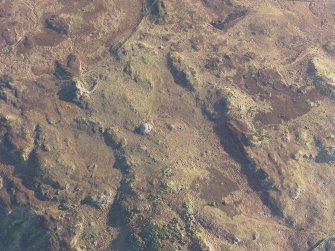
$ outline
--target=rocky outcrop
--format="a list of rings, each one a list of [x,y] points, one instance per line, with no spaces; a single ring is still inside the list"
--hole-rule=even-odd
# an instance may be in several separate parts
[[[330,237],[320,241],[317,245],[310,250],[312,251],[331,251],[335,250],[335,239],[334,237]]]
[[[167,20],[167,11],[166,7],[165,0],[147,0],[147,7],[151,16],[152,21],[157,24],[162,24],[166,22]]]
[[[329,97],[330,98],[335,98],[335,75],[333,71],[335,64],[328,58],[316,58],[316,57],[309,61],[308,66],[307,72],[308,74],[312,79],[315,86],[319,89],[322,94]]]
[[[221,30],[225,30],[229,27],[236,23],[240,18],[242,18],[248,14],[249,9],[245,7],[244,8],[238,9],[233,10],[232,12],[227,15],[224,19],[216,21],[212,21],[211,24],[214,28]]]
[[[85,93],[81,85],[76,81],[70,81],[69,83],[65,83],[61,89],[58,93],[59,98],[64,101],[72,103],[79,106],[81,108],[87,108],[88,104],[87,100],[86,100],[84,95]]]
[[[273,214],[281,217],[285,217],[280,204],[273,195],[279,192],[278,186],[274,182],[273,180],[262,167],[257,164],[249,155],[246,148],[251,145],[250,144],[247,139],[244,132],[234,126],[236,123],[234,122],[235,118],[230,115],[230,108],[231,110],[229,99],[223,95],[213,106],[213,108],[205,108],[204,111],[213,110],[215,115],[214,118],[214,127],[216,133],[220,139],[225,151],[235,162],[239,164],[242,173],[246,175],[249,186],[259,193],[261,199],[266,206],[269,207]],[[213,115],[209,114],[211,119],[213,119]],[[208,116],[208,112],[204,113]]]
[[[195,75],[195,71],[191,68],[187,66],[182,57],[182,56],[177,53],[173,52],[170,52],[167,56],[167,65],[170,71],[174,78],[175,82],[184,88],[188,90],[193,91],[197,88],[198,85],[197,80]]]

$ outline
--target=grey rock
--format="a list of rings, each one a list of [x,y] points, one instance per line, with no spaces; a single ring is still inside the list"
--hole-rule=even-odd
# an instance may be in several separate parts
[[[217,207],[218,206],[217,202],[213,201],[214,202],[210,202],[208,205],[212,207]]]
[[[92,194],[85,197],[81,202],[81,204],[86,204],[98,209],[102,207],[103,206],[108,206],[112,204],[114,200],[115,196],[115,193],[112,191],[105,191],[104,193],[98,194]]]
[[[149,123],[145,123],[139,126],[141,127],[138,128],[138,132],[142,135],[145,135],[150,134],[153,129],[153,126]]]
[[[73,210],[75,207],[72,205],[64,203],[61,203],[58,207],[59,210],[66,211]]]

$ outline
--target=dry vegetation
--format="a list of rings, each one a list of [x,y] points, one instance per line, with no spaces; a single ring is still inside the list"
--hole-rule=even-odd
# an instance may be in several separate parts
[[[335,81],[335,4],[330,1],[317,1],[171,0],[36,0],[2,0],[0,7],[0,250],[238,250],[335,250],[335,197],[335,117],[334,113]]]

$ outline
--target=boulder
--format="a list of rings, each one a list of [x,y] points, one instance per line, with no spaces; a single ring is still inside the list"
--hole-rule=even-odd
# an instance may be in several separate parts
[[[143,123],[145,124],[141,124],[138,129],[138,132],[142,135],[146,135],[150,134],[153,128],[153,126],[149,123]]]

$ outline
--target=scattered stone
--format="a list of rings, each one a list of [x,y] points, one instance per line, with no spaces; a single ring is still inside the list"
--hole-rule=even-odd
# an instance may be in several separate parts
[[[217,207],[218,204],[214,201],[212,203],[211,201],[208,205],[212,207]]]
[[[0,175],[0,191],[3,187],[3,179]]]
[[[133,210],[135,214],[136,213],[140,213],[141,211],[141,209],[137,207]]]
[[[74,120],[74,121],[78,129],[85,131],[91,134],[97,134],[103,131],[103,129],[100,124],[100,123],[97,122],[83,117],[79,117]]]
[[[225,237],[228,242],[230,242],[230,243],[235,245],[241,243],[241,240],[235,235],[231,233],[227,233]]]
[[[261,146],[262,142],[259,137],[258,137],[255,135],[251,135],[243,133],[242,132],[241,139],[242,143],[247,147],[257,148],[257,147]]]
[[[99,209],[103,206],[108,206],[112,204],[114,200],[115,194],[116,193],[109,191],[111,192],[105,192],[101,194],[96,195],[98,194],[90,195],[86,196],[81,202],[81,204],[84,204],[89,205],[98,209]]]
[[[299,88],[298,87],[297,92],[300,94],[306,94],[307,93],[307,89],[306,86],[303,86]]]
[[[59,210],[65,211],[74,210],[75,207],[72,205],[64,203],[61,203],[58,207]]]
[[[302,157],[302,153],[299,151],[295,153],[293,153],[292,152],[291,157],[293,160],[300,161]]]
[[[214,71],[219,71],[221,66],[222,66],[223,62],[222,58],[216,57],[212,57],[207,59],[206,60],[204,67],[209,70]]]
[[[252,240],[257,240],[259,238],[259,234],[256,232],[255,231],[252,235]]]
[[[327,135],[327,139],[335,139],[335,138],[334,134],[331,133]]]
[[[138,132],[142,135],[146,135],[150,134],[153,129],[153,126],[149,123],[145,123],[141,125],[140,125],[138,129]]]

